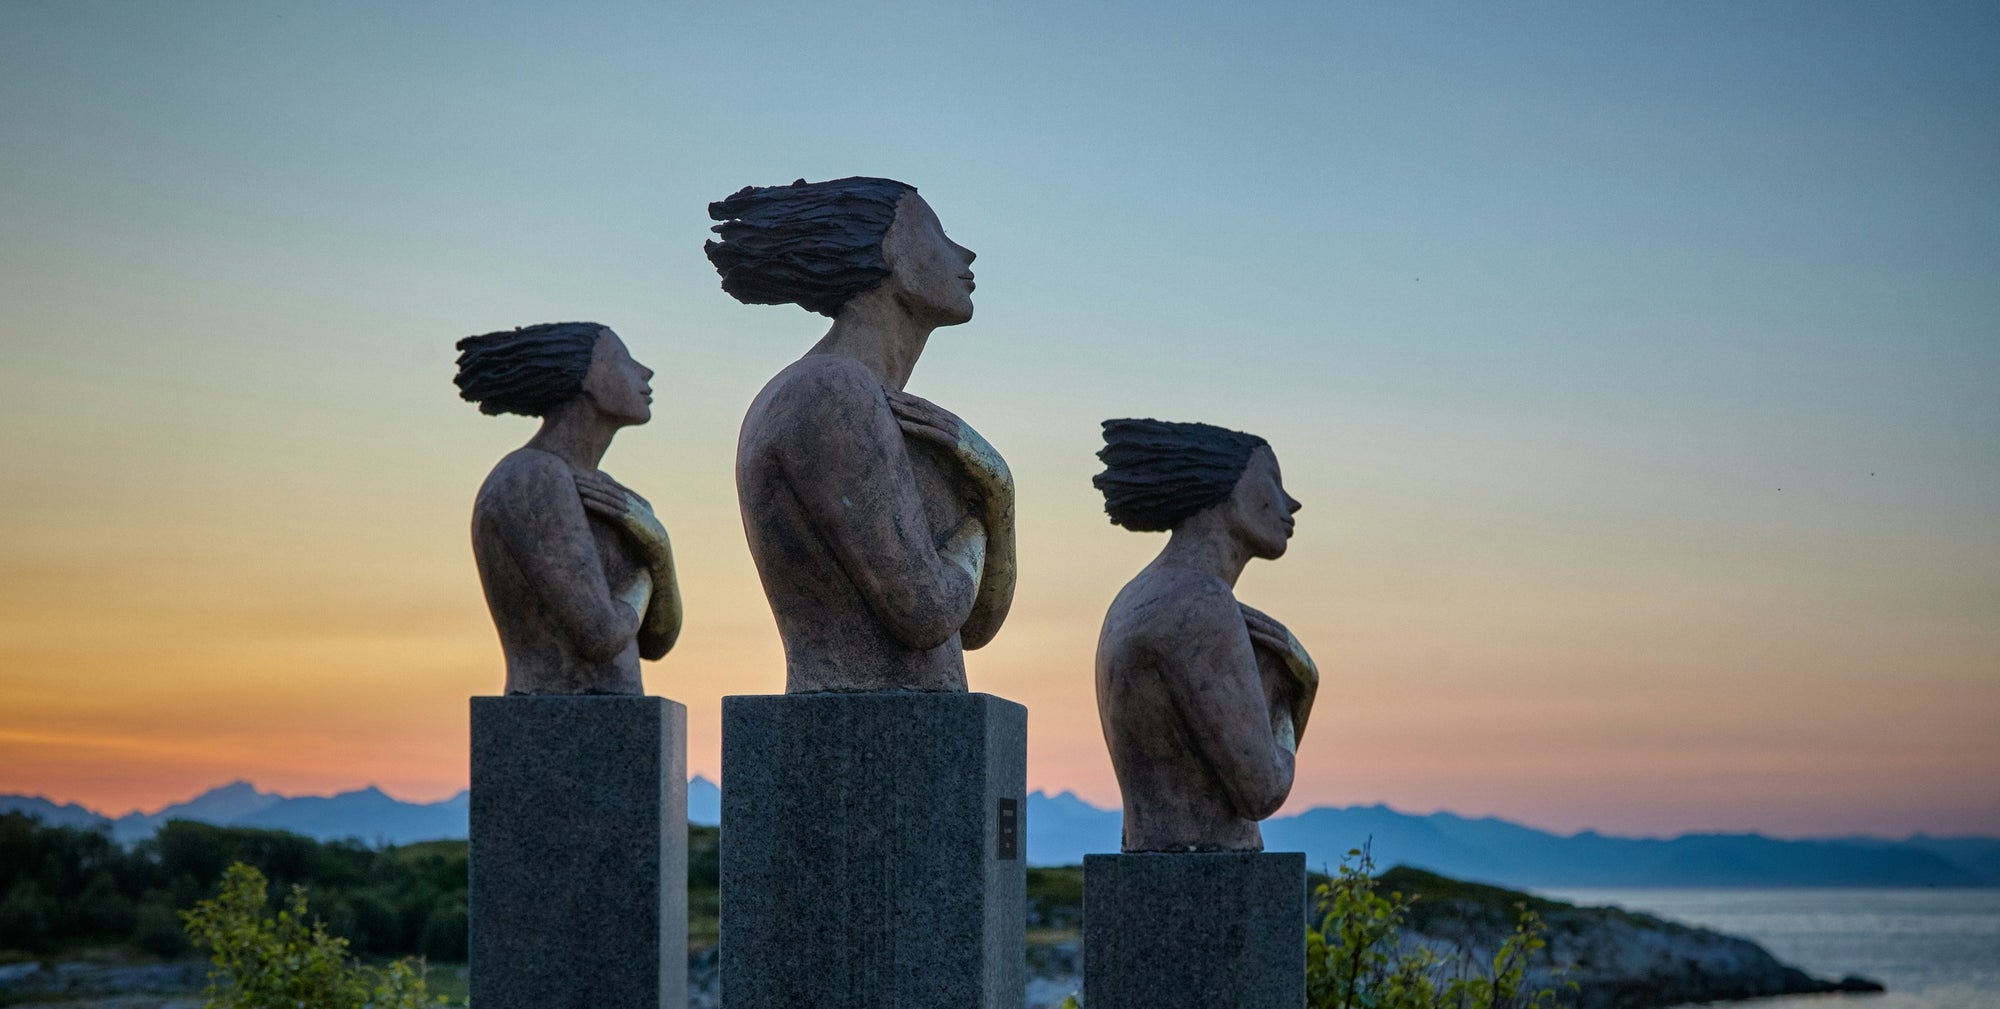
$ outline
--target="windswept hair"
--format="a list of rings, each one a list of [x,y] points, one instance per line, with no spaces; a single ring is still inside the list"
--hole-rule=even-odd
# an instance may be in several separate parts
[[[1208,424],[1131,418],[1105,420],[1102,426],[1106,446],[1096,454],[1107,469],[1093,477],[1093,485],[1105,495],[1105,509],[1112,523],[1136,531],[1169,531],[1194,514],[1228,499],[1256,449],[1268,443],[1261,437]]]
[[[801,179],[788,186],[747,187],[709,206],[710,218],[722,222],[711,228],[721,239],[705,242],[704,251],[721,276],[722,289],[746,304],[794,304],[831,318],[852,298],[874,287],[891,273],[881,248],[902,197],[916,188],[893,180],[865,176],[813,183]]]
[[[507,413],[537,416],[580,394],[597,340],[606,327],[594,322],[564,322],[535,325],[462,338],[456,343],[458,372],[454,380],[462,399],[476,403],[482,413],[493,415]]]

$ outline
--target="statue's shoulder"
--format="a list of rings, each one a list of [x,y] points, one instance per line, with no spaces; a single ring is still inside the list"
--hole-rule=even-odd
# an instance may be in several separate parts
[[[864,364],[853,358],[837,354],[812,354],[802,358],[783,369],[768,383],[759,398],[763,402],[791,409],[804,409],[815,412],[848,409],[858,406],[887,410],[886,394],[882,383]]]
[[[745,417],[739,443],[739,463],[747,459],[796,458],[802,451],[817,458],[837,446],[875,441],[898,432],[881,382],[862,363],[843,355],[818,354],[799,359],[772,378],[756,398]]]
[[[1127,638],[1135,646],[1155,645],[1174,651],[1184,650],[1190,628],[1240,626],[1241,616],[1232,590],[1226,582],[1212,575],[1190,569],[1174,567],[1148,568],[1124,588],[1113,605]]]
[[[483,483],[475,504],[475,514],[512,511],[541,495],[574,488],[574,476],[567,463],[555,455],[538,449],[524,447],[515,450],[498,461]]]

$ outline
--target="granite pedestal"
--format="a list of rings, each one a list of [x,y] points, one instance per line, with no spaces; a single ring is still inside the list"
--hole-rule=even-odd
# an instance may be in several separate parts
[[[648,696],[537,696],[473,697],[470,826],[470,997],[482,1009],[683,1009],[687,1004],[685,707],[668,699]]]
[[[720,846],[720,961],[722,997],[731,1009],[1019,1009],[1024,999],[1025,912],[1024,817],[1026,708],[985,694],[900,692],[727,696],[723,702],[722,820]]]
[[[1304,854],[1300,853],[1217,852],[1144,854],[1086,855],[1084,865],[1084,1004],[1091,1009],[1302,1009],[1306,1001],[1305,931],[1307,908]]]

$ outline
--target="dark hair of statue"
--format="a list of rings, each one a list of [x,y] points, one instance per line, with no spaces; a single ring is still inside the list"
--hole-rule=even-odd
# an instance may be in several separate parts
[[[813,183],[801,179],[789,186],[747,187],[709,206],[710,218],[723,222],[711,228],[721,239],[705,242],[704,251],[720,275],[723,290],[747,304],[794,304],[831,318],[852,298],[876,286],[891,272],[881,249],[901,198],[916,188],[893,180],[865,176]]]
[[[1136,531],[1169,531],[1190,517],[1229,498],[1256,449],[1268,443],[1261,437],[1207,424],[1130,418],[1105,420],[1102,425],[1105,447],[1096,454],[1107,468],[1093,478],[1093,484],[1105,497],[1105,510],[1114,524]]]
[[[462,399],[476,403],[482,413],[493,415],[508,413],[540,417],[557,405],[580,394],[596,343],[607,327],[593,322],[566,322],[535,325],[463,338],[456,343],[458,372],[454,380]]]

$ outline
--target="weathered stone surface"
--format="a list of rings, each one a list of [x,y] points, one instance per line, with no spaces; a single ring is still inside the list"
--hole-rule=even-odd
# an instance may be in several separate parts
[[[1128,852],[1257,851],[1263,847],[1259,822],[1281,807],[1293,784],[1295,752],[1316,696],[1320,675],[1310,656],[1283,624],[1235,599],[1234,584],[1250,560],[1282,557],[1301,506],[1283,488],[1276,457],[1262,438],[1207,425],[1138,420],[1105,421],[1104,472],[1095,478],[1113,522],[1140,531],[1172,531],[1162,552],[1121,590],[1104,618],[1096,660],[1096,691],[1102,728],[1123,797],[1123,850]]]
[[[721,237],[706,247],[730,294],[752,304],[795,303],[834,318],[833,325],[807,354],[772,378],[751,404],[741,430],[735,474],[747,539],[785,646],[788,691],[967,690],[962,650],[981,647],[996,635],[1011,604],[1015,581],[1014,484],[1003,458],[975,430],[950,412],[903,390],[933,330],[972,319],[972,252],[947,238],[936,216],[914,188],[886,179],[852,178],[819,183],[745,189],[709,207]]]
[[[659,659],[672,647],[682,623],[681,605],[669,537],[646,501],[597,468],[618,429],[649,420],[652,371],[633,359],[616,333],[595,323],[556,323],[469,337],[458,343],[460,393],[489,413],[517,413],[541,418],[541,428],[526,445],[502,458],[483,483],[474,506],[472,540],[482,586],[506,659],[507,694],[642,694],[640,659]]]
[[[730,1009],[1020,1009],[1024,994],[1025,878],[1020,817],[1025,813],[1025,708],[985,694],[902,692],[725,697],[723,704],[723,798],[720,849],[720,960],[723,996]]]
[[[473,697],[470,817],[470,995],[482,1009],[600,1009],[607,1006],[679,1009],[687,1004],[687,952],[685,707],[665,698],[604,696]]]
[[[1307,903],[1304,855],[1298,853],[1210,852],[1086,855],[1084,866],[1084,1004],[1092,1009],[1301,1009],[1305,1004],[1305,934]]]

